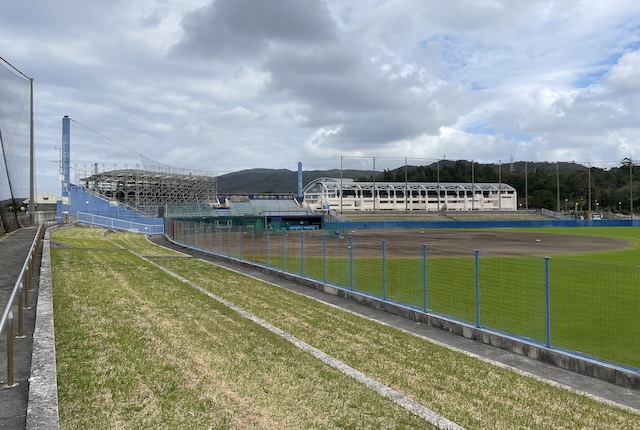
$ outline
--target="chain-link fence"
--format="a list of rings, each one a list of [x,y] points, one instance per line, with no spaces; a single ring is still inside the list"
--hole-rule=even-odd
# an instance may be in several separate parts
[[[498,256],[482,256],[482,250],[469,250],[468,255],[448,257],[430,256],[428,245],[416,246],[412,244],[345,235],[343,231],[314,230],[310,231],[273,230],[251,227],[173,220],[167,220],[166,233],[173,241],[191,248],[265,266],[408,307],[517,337],[537,344],[569,351],[640,370],[640,268],[546,257]]]

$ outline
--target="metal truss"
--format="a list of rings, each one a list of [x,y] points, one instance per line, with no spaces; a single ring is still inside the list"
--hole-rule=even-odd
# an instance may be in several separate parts
[[[76,167],[76,175],[87,190],[100,195],[109,200],[135,208],[147,208],[171,205],[217,205],[217,176],[212,172],[183,169],[178,169],[156,163],[152,164],[146,163],[142,170],[139,166],[119,168],[105,170],[105,165],[99,164],[92,165],[90,171],[85,168],[84,172]]]

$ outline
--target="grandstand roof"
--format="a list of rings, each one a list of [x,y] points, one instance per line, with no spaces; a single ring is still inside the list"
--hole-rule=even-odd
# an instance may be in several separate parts
[[[81,179],[84,183],[85,188],[109,199],[118,201],[133,207],[162,206],[168,204],[201,204],[216,201],[216,189],[217,177],[212,172],[181,170],[174,169],[168,170],[119,169],[94,173]]]
[[[505,183],[490,183],[436,182],[403,182],[371,181],[369,182],[357,181],[347,178],[335,178],[321,177],[310,182],[304,187],[304,192],[308,192],[315,186],[320,186],[326,189],[371,189],[373,188],[381,190],[386,189],[406,189],[449,190],[454,189],[469,190],[473,189],[480,190],[488,190],[515,191],[515,188]]]

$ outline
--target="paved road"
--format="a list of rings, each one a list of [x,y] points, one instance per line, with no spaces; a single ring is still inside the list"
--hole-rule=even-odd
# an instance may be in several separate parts
[[[7,430],[23,430],[26,426],[26,414],[28,399],[29,380],[31,364],[31,353],[33,345],[33,335],[35,315],[35,300],[37,296],[38,284],[38,271],[35,272],[30,297],[31,309],[24,312],[24,331],[25,337],[21,339],[14,339],[14,382],[18,382],[18,386],[12,388],[0,388],[0,429]],[[37,227],[30,227],[17,230],[0,240],[0,316],[3,311],[25,261],[28,252],[37,232]],[[0,335],[0,385],[4,387],[7,383],[6,338],[6,331]],[[13,309],[15,314],[17,307],[17,302]],[[15,325],[17,325],[17,315],[14,319]]]

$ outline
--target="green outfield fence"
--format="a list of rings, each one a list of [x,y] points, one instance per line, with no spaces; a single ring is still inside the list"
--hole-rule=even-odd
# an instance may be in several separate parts
[[[482,250],[470,249],[467,256],[451,257],[430,257],[428,241],[418,248],[404,243],[348,236],[342,231],[304,230],[272,230],[248,226],[236,226],[194,221],[167,220],[165,234],[176,243],[198,250],[248,262],[297,275],[414,309],[451,319],[480,328],[496,331],[539,345],[557,349],[622,366],[636,372],[640,370],[640,267],[574,261],[562,258],[483,256]]]

